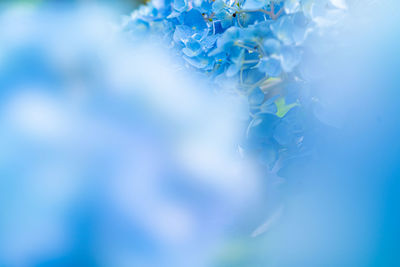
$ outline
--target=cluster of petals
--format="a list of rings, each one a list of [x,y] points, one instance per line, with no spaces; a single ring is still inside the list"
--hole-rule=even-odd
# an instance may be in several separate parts
[[[133,13],[124,23],[124,29],[136,35],[149,34],[160,36],[177,54],[188,67],[204,74],[213,81],[229,80],[233,82],[234,91],[246,98],[249,112],[248,118],[248,128],[240,150],[257,156],[263,164],[272,169],[286,154],[302,154],[307,140],[307,112],[309,103],[313,97],[307,85],[307,78],[302,64],[310,48],[309,44],[318,38],[321,30],[334,23],[347,8],[345,0],[154,0]]]

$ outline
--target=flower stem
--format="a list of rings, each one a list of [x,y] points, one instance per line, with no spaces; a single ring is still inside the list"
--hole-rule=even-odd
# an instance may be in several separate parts
[[[282,14],[283,10],[283,8],[281,8],[275,15],[275,10],[274,5],[275,4],[271,3],[271,11],[269,11],[264,9],[246,10],[240,10],[236,12],[239,16],[240,13],[246,13],[261,12],[267,15],[273,20],[274,20],[278,19],[281,14]]]

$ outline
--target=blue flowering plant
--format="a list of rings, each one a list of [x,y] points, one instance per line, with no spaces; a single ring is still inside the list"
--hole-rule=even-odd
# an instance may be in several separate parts
[[[347,8],[346,3],[342,0],[155,0],[133,12],[125,21],[122,28],[136,36],[143,34],[161,37],[187,66],[208,77],[217,87],[245,98],[248,109],[247,130],[243,133],[244,137],[239,149],[242,154],[257,157],[259,163],[270,171],[279,171],[288,160],[309,154],[312,129],[310,129],[310,111],[314,98],[307,81],[308,76],[303,63],[313,39],[333,24]]]

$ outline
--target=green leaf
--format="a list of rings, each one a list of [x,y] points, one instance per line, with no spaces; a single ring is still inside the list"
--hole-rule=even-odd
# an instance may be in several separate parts
[[[285,102],[285,98],[283,97],[281,97],[276,100],[275,101],[275,102],[277,109],[276,115],[281,118],[285,116],[291,109],[299,105],[298,103],[294,103],[287,105]]]

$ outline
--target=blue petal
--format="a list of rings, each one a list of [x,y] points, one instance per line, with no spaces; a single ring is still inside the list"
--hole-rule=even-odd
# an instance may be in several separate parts
[[[170,19],[179,17],[181,14],[181,13],[174,10],[167,16],[167,19]]]
[[[177,43],[185,43],[193,36],[195,32],[189,27],[185,25],[177,25],[173,36],[173,40]]]
[[[261,12],[252,12],[246,13],[246,12],[239,15],[237,15],[241,25],[245,27],[249,27],[248,26],[265,20],[264,18],[264,14]]]
[[[227,77],[231,77],[237,74],[240,70],[241,66],[237,64],[231,64],[230,66],[229,64],[228,70],[227,68],[226,75]]]
[[[284,17],[280,17],[277,21],[272,24],[271,25],[271,30],[277,38],[285,44],[290,46],[294,42],[292,34],[293,34],[293,22],[290,16],[282,16]]]
[[[275,39],[269,38],[264,41],[263,46],[264,51],[270,55],[273,54],[279,54],[281,45],[279,41]]]
[[[263,58],[260,62],[259,66],[259,70],[265,73],[269,76],[272,77],[276,77],[280,75],[282,70],[281,68],[281,64],[279,60],[274,58]]]
[[[208,36],[201,41],[201,43],[203,47],[204,50],[207,51],[214,47],[214,44],[215,46],[217,39],[221,36],[218,34],[214,35],[212,35]]]
[[[298,45],[303,43],[305,40],[307,36],[308,31],[307,26],[308,22],[307,18],[302,14],[304,13],[297,13],[292,16],[293,26],[293,31],[292,36],[294,43]]]
[[[211,70],[213,66],[214,62],[212,58],[210,58],[203,54],[198,55],[200,56],[194,57],[183,56],[186,61],[192,66],[199,69],[206,70]]]
[[[142,34],[146,34],[149,30],[150,25],[149,24],[147,21],[140,19],[135,19],[137,20],[130,21],[126,26],[126,30],[128,30],[134,32],[134,33],[139,35]]]
[[[254,35],[254,36],[263,37],[267,37],[271,36],[271,32],[270,28],[272,23],[271,21],[261,21],[263,22],[258,22],[258,23],[254,25],[250,25],[249,28],[251,28]]]
[[[210,11],[212,8],[212,3],[211,1],[207,1],[199,0],[200,2],[200,4],[197,4],[197,7],[200,12],[205,13],[211,13]]]
[[[262,104],[260,109],[262,113],[267,113],[276,114],[277,112],[277,107],[275,103],[275,101],[278,97],[279,99],[279,95],[277,95],[269,99]]]
[[[173,7],[176,11],[181,12],[185,11],[187,8],[187,0],[174,0],[173,3]]]
[[[292,143],[295,137],[291,131],[290,126],[289,124],[285,122],[282,122],[277,125],[277,126],[274,133],[274,138],[279,144],[283,146],[287,146]]]
[[[257,114],[257,115],[250,123],[248,127],[247,134],[248,139],[252,140],[259,141],[265,140],[271,137],[272,137],[276,127],[280,120],[276,115],[267,113],[260,113],[262,114]]]
[[[301,58],[301,54],[299,50],[297,48],[289,46],[283,46],[281,50],[281,59],[282,69],[287,72],[291,72],[300,62]]]
[[[202,31],[207,28],[207,25],[202,15],[199,10],[194,9],[189,10],[191,11],[185,12],[183,21],[185,25],[186,25],[188,26],[194,30],[198,31]]]
[[[300,108],[297,107],[292,109],[285,115],[277,126],[276,126],[274,134],[274,138],[280,145],[285,146],[295,146],[304,133],[304,128],[303,121]]]
[[[228,12],[224,10],[220,11],[222,12],[216,13],[215,18],[219,20],[220,24],[223,29],[226,29],[232,26],[233,24],[233,15]]]
[[[306,16],[312,19],[325,16],[325,15],[327,11],[327,5],[328,5],[330,1],[328,0],[317,0],[319,1],[311,0],[303,0],[302,6],[303,12]]]
[[[222,0],[215,0],[213,4],[212,5],[212,12],[217,13],[221,12],[224,9],[225,5],[224,1]]]
[[[255,84],[262,80],[264,77],[265,79],[265,74],[264,72],[260,72],[257,68],[253,68],[251,69],[247,69],[243,71],[243,83],[246,84]]]
[[[202,52],[202,48],[200,43],[198,41],[191,39],[186,43],[186,47],[182,49],[182,51],[185,55],[189,57],[193,57],[197,56]]]
[[[300,0],[286,0],[284,4],[285,11],[288,15],[289,14],[295,13],[299,11],[301,7],[300,2]]]
[[[230,59],[232,62],[232,63],[229,67],[226,74],[228,76],[226,77],[231,77],[237,74],[240,70],[242,68],[245,54],[245,50],[239,47],[235,46],[230,49]]]
[[[233,44],[239,37],[240,36],[240,32],[238,27],[231,27],[225,31],[217,41],[217,48],[215,49],[209,54],[210,56],[218,54],[223,52],[227,52],[227,48],[230,48]]]
[[[252,91],[248,97],[249,101],[249,104],[253,106],[257,106],[262,104],[264,100],[265,96],[263,91],[258,87]]]

